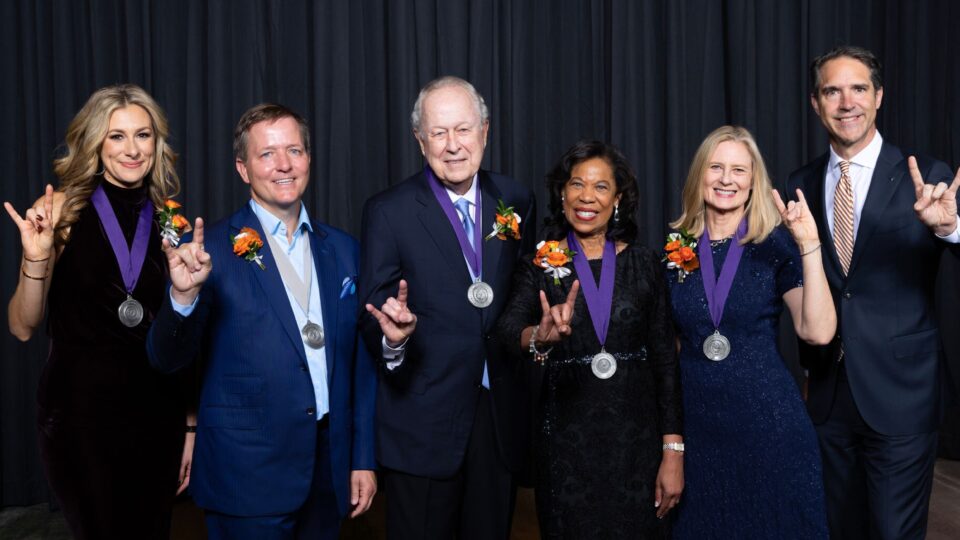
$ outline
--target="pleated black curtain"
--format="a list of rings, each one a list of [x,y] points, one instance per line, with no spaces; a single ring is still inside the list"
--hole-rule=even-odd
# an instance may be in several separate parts
[[[168,112],[183,182],[181,198],[188,213],[216,221],[246,201],[249,192],[236,174],[231,153],[232,128],[242,111],[261,101],[278,101],[304,114],[313,128],[312,182],[305,201],[315,217],[358,234],[363,200],[423,166],[409,126],[409,113],[420,86],[438,75],[454,74],[472,81],[491,106],[491,127],[485,167],[504,172],[533,187],[544,209],[543,175],[564,149],[583,136],[607,140],[621,147],[637,171],[641,190],[642,240],[658,245],[669,220],[678,215],[680,190],[692,152],[707,133],[722,123],[744,124],[754,132],[776,181],[826,149],[826,136],[809,107],[806,66],[811,58],[841,43],[859,44],[875,51],[886,65],[885,94],[879,122],[884,138],[960,166],[960,43],[955,30],[960,4],[952,1],[746,0],[396,0],[318,1],[298,0],[7,0],[0,3],[0,197],[23,211],[53,179],[51,164],[71,118],[95,88],[129,81],[145,87]],[[43,501],[46,487],[36,456],[34,394],[47,346],[42,335],[22,345],[4,331],[0,343],[0,506]],[[7,302],[18,280],[19,237],[6,216],[0,226],[0,301]]]

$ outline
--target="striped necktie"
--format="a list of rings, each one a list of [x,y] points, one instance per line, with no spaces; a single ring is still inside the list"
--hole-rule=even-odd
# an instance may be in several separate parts
[[[852,184],[850,176],[850,161],[840,161],[839,166],[841,173],[840,180],[835,191],[834,206],[834,223],[833,238],[837,253],[844,275],[847,274],[852,257],[854,242],[854,202]]]

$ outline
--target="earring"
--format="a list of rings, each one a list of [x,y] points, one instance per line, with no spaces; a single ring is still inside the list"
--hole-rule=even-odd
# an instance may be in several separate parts
[[[619,212],[618,205],[615,205],[615,209],[613,219],[615,223],[618,223],[619,221]]]

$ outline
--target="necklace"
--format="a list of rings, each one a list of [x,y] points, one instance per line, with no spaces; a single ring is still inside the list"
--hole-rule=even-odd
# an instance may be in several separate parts
[[[711,240],[710,243],[711,247],[717,247],[724,244],[729,241],[732,237],[733,236],[727,236],[727,237],[717,240]]]

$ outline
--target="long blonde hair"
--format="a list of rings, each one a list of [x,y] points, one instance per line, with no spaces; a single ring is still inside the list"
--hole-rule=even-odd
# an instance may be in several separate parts
[[[114,111],[132,105],[139,105],[150,115],[155,139],[154,164],[146,178],[150,199],[156,207],[161,208],[165,199],[172,197],[179,192],[180,184],[175,168],[176,155],[166,142],[169,132],[166,116],[154,99],[140,87],[130,84],[121,84],[102,88],[94,92],[69,125],[65,138],[66,154],[54,160],[54,171],[61,181],[58,190],[64,192],[64,200],[55,229],[55,241],[58,246],[65,244],[69,239],[69,229],[78,220],[80,211],[88,205],[91,196],[98,185],[97,177],[100,166],[100,152],[109,129],[110,117]]]
[[[751,242],[760,243],[781,223],[781,217],[774,204],[771,193],[772,184],[761,154],[751,133],[745,127],[725,125],[714,130],[704,139],[693,158],[682,193],[682,214],[678,219],[670,223],[671,228],[685,230],[694,237],[698,237],[703,233],[705,225],[705,205],[702,193],[703,178],[711,156],[720,143],[730,141],[742,143],[751,155],[752,167],[751,192],[745,208],[748,226],[747,232],[740,244]]]

